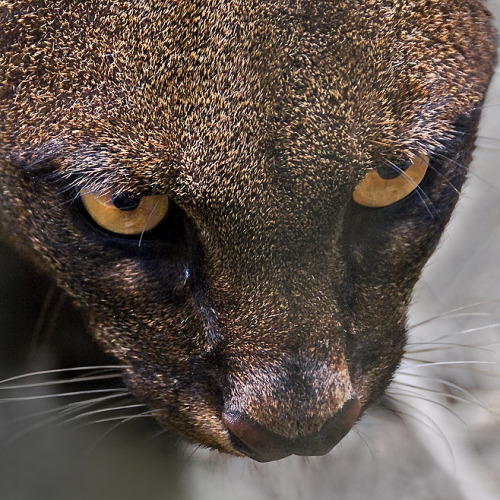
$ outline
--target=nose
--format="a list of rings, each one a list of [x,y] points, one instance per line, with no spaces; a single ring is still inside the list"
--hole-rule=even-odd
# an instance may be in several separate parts
[[[259,462],[267,462],[280,459],[293,454],[308,456],[325,455],[343,438],[354,425],[360,414],[360,402],[356,397],[345,402],[340,410],[333,416],[327,419],[318,432],[312,435],[289,438],[280,435],[267,429],[246,415],[238,412],[223,412],[222,420],[230,432],[232,444],[236,450]]]

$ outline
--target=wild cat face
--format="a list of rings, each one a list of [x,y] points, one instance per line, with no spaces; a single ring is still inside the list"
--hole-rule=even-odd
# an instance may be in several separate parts
[[[495,42],[487,11],[476,1],[209,2],[205,1],[30,1],[0,3],[0,142],[1,228],[6,238],[46,269],[85,311],[98,342],[127,366],[125,381],[132,392],[153,409],[158,422],[193,441],[231,453],[266,461],[292,455],[326,454],[387,387],[404,351],[406,311],[414,284],[450,216],[470,160],[480,106],[493,70]]]

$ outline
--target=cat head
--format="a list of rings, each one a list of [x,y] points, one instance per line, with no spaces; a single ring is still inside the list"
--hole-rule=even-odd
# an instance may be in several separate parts
[[[227,1],[17,1],[0,4],[0,227],[5,238],[49,272],[84,310],[97,341],[124,364],[125,382],[136,397],[148,404],[158,422],[197,443],[265,462],[292,454],[315,455],[327,453],[388,386],[405,348],[406,312],[414,285],[450,217],[470,161],[480,109],[494,67],[495,35],[487,12],[478,1],[321,1],[317,2]]]

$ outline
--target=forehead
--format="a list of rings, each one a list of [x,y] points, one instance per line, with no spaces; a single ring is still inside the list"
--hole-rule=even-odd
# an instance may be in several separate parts
[[[317,189],[313,181],[316,170],[327,171],[335,178],[335,165],[364,170],[395,150],[431,149],[450,133],[450,121],[480,99],[477,74],[469,74],[462,54],[483,28],[469,7],[457,12],[457,20],[437,2],[321,1],[316,2],[182,1],[62,1],[19,1],[0,7],[2,22],[0,72],[1,78],[0,111],[4,125],[0,132],[0,142],[25,153],[56,150],[64,169],[105,174],[115,182],[147,182],[171,187],[173,176],[184,191],[203,188],[209,181],[228,185],[240,175],[266,180],[273,168],[291,179],[310,179],[311,193]],[[439,64],[435,53],[444,53],[448,65]],[[460,84],[464,92],[451,91]],[[228,180],[227,165],[233,166]]]

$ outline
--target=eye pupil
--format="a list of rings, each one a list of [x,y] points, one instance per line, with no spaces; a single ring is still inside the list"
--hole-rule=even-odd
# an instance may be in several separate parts
[[[113,197],[112,200],[115,207],[122,211],[132,211],[137,209],[141,201],[141,197],[132,195],[128,193],[123,193]]]
[[[380,177],[385,180],[390,180],[399,177],[402,173],[406,171],[411,164],[411,161],[404,161],[406,162],[399,163],[396,167],[392,165],[383,165],[377,168],[377,172]]]

